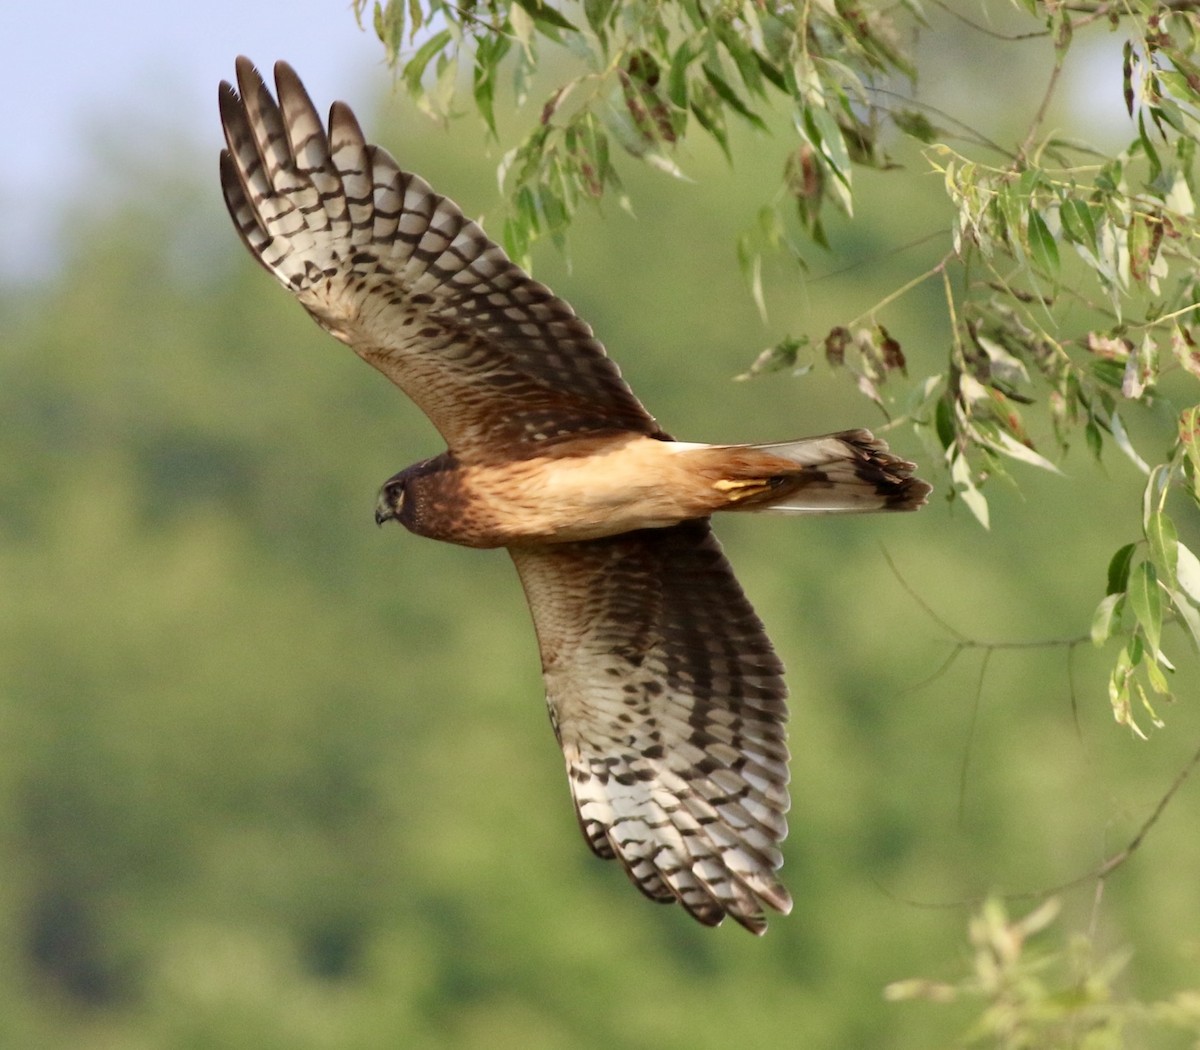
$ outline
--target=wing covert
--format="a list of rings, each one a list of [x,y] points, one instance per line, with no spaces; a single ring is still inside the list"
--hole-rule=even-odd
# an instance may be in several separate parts
[[[418,176],[402,171],[387,151],[367,143],[350,107],[335,101],[326,130],[296,73],[283,61],[275,65],[277,103],[248,58],[237,59],[237,90],[224,81],[220,89],[220,111],[228,148],[221,153],[221,184],[230,215],[250,253],[292,293],[319,323],[404,390],[430,418],[459,457],[480,460],[534,455],[548,443],[590,433],[629,431],[661,435],[656,422],[635,397],[587,324],[546,286],[532,279],[451,202]]]
[[[787,913],[792,899],[774,874],[783,862],[778,846],[786,834],[787,786],[786,709],[782,667],[706,521],[690,521],[673,527],[630,533],[604,540],[511,550],[531,608],[540,645],[550,715],[563,750],[580,825],[592,849],[602,857],[618,858],[636,885],[653,900],[678,900],[699,921],[715,926],[727,914],[756,934],[766,930],[763,904]]]

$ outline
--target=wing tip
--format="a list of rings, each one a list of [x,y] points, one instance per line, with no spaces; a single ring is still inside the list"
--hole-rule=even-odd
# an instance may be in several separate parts
[[[719,843],[707,841],[709,852],[700,859],[689,851],[681,854],[669,847],[633,857],[609,828],[594,819],[580,824],[594,852],[603,859],[616,859],[636,888],[650,900],[661,904],[679,903],[694,920],[707,927],[718,927],[728,917],[756,936],[762,936],[769,928],[765,907],[786,916],[793,910],[792,895],[775,876],[780,860],[747,872],[730,863],[726,851]],[[701,867],[706,860],[717,862],[717,871],[702,874]],[[603,848],[598,848],[597,837],[603,840]]]
[[[262,81],[262,78],[254,62],[247,55],[238,55],[235,59],[235,70],[239,86],[243,86],[246,82],[255,80]]]

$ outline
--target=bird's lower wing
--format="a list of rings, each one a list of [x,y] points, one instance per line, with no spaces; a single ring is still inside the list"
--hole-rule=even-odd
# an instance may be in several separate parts
[[[602,540],[511,550],[533,614],[540,646],[550,715],[563,750],[580,825],[597,855],[619,859],[636,885],[653,900],[678,900],[698,921],[715,926],[727,914],[756,934],[766,929],[763,905],[787,913],[792,900],[775,875],[783,860],[777,844],[786,836],[787,785],[786,710],[782,667],[706,521],[691,521],[669,528],[640,531]]]

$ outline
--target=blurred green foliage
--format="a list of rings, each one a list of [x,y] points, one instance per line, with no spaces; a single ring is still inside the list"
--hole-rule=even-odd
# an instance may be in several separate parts
[[[791,671],[794,808],[784,876],[798,903],[760,942],[732,927],[711,932],[639,897],[616,867],[593,859],[579,836],[542,702],[535,644],[515,577],[503,555],[436,545],[371,523],[375,489],[391,472],[439,449],[433,429],[383,380],[319,330],[245,255],[223,215],[209,157],[194,182],[177,174],[130,184],[127,199],[76,224],[57,278],[0,292],[0,758],[0,1046],[49,1048],[474,1048],[807,1046],[925,1048],[952,1044],[976,1016],[970,1003],[889,1002],[883,989],[904,978],[961,979],[968,917],[986,892],[1049,888],[1097,867],[1134,837],[1200,738],[1195,655],[1182,651],[1166,728],[1142,742],[1114,726],[1105,688],[1111,653],[1058,647],[990,651],[958,645],[889,570],[882,543],[910,589],[967,640],[1013,642],[1083,635],[1107,581],[1093,570],[1139,523],[1129,510],[1143,479],[1119,461],[1106,478],[1085,454],[1068,460],[1069,478],[1023,477],[1023,498],[997,490],[991,535],[941,500],[912,517],[809,521],[730,517],[718,531]],[[680,438],[754,441],[875,423],[865,402],[819,367],[804,377],[729,381],[767,341],[727,245],[754,209],[737,187],[771,174],[751,150],[732,175],[713,148],[686,189],[638,181],[639,214],[580,219],[572,262],[539,256],[539,272],[594,324],[651,410]],[[1067,895],[1053,937],[1088,932],[1099,950],[1133,952],[1109,994],[1161,1001],[1194,984],[1200,938],[1195,784],[1186,784],[1127,864]],[[902,175],[905,209],[869,194],[828,270],[865,263],[795,295],[792,274],[764,273],[781,329],[821,331],[894,287],[897,262],[879,253],[921,230],[930,180]],[[472,211],[493,199],[481,146],[461,127],[450,140],[410,126],[378,137]],[[914,369],[946,347],[933,298],[903,301],[889,323]],[[1134,1046],[1171,1046],[1177,1032],[1144,1024]],[[1180,518],[1180,534],[1198,540],[1195,519]]]
[[[921,999],[948,1004],[965,997],[980,1004],[979,1016],[963,1037],[963,1045],[1003,1047],[1007,1050],[1037,1050],[1048,1047],[1076,1047],[1088,1050],[1113,1050],[1142,1044],[1142,1032],[1200,1034],[1200,997],[1193,989],[1164,1001],[1147,1003],[1113,993],[1113,986],[1129,961],[1129,952],[1120,951],[1097,959],[1095,946],[1087,936],[1076,936],[1067,946],[1048,951],[1037,941],[1058,914],[1059,899],[1052,897],[1021,918],[1010,920],[1002,903],[988,899],[970,922],[971,973],[955,984],[917,979],[896,982],[885,989],[889,1000]]]

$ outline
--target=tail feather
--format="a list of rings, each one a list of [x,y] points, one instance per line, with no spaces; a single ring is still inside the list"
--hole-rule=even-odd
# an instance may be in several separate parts
[[[780,469],[790,484],[782,485],[778,497],[744,504],[746,510],[803,514],[846,513],[901,510],[910,511],[925,505],[932,486],[913,475],[916,465],[891,454],[886,443],[863,428],[789,442],[743,446],[747,450],[761,451],[780,461],[801,466],[801,471]]]

